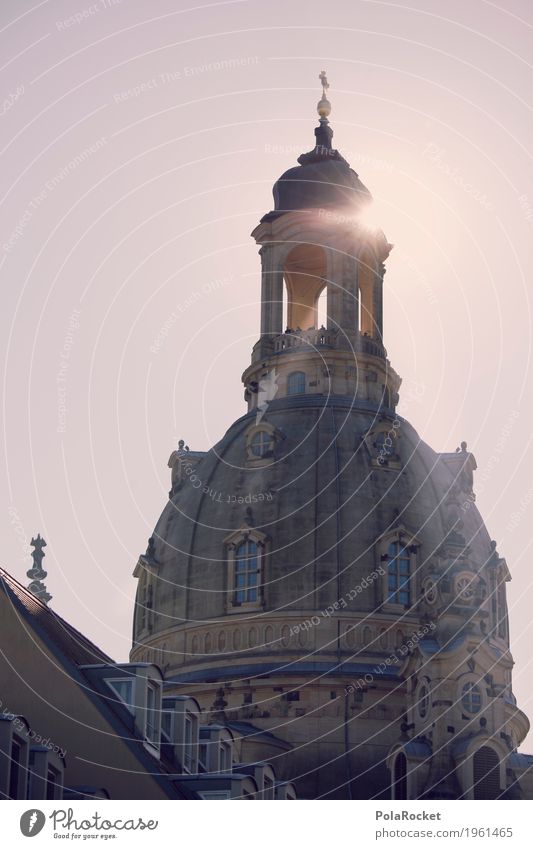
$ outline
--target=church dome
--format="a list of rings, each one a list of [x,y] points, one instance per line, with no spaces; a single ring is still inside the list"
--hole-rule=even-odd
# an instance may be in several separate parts
[[[220,442],[204,455],[181,451],[181,479],[155,527],[151,569],[156,579],[153,602],[154,616],[149,642],[156,641],[169,629],[184,629],[199,636],[200,648],[208,632],[213,653],[199,649],[170,657],[168,675],[179,666],[179,680],[187,680],[187,673],[212,676],[247,675],[279,665],[280,639],[292,622],[316,616],[360,585],[365,588],[357,596],[356,610],[371,628],[376,616],[386,627],[387,582],[366,583],[386,552],[381,543],[397,534],[417,548],[409,605],[416,605],[420,587],[444,541],[468,541],[470,569],[480,570],[490,556],[490,538],[469,495],[469,482],[465,479],[454,499],[450,494],[459,479],[451,461],[467,464],[468,453],[440,455],[425,444],[407,421],[352,398],[307,396],[273,400],[258,425],[254,413],[237,419]],[[232,546],[249,537],[263,542],[264,562],[255,605],[234,605],[235,585],[228,565]],[[316,630],[311,656],[302,655],[302,644],[294,644],[298,657],[290,661],[292,671],[338,654],[338,647],[322,637],[325,627]],[[248,450],[254,433],[272,435],[267,459],[260,464]],[[261,635],[268,624],[273,625],[273,645]],[[221,648],[217,649],[217,631],[229,628]],[[353,651],[346,646],[345,661],[353,666]],[[259,633],[251,645],[247,633],[255,627]],[[280,651],[289,658],[293,641]],[[404,627],[415,612],[404,612]],[[387,436],[395,445],[385,449]],[[399,614],[394,611],[390,627]]]
[[[326,76],[324,71],[315,148],[284,173],[274,186],[275,207],[253,231],[261,258],[260,332],[242,379],[249,412],[235,421],[217,444],[207,452],[190,450],[182,440],[169,458],[172,491],[134,575],[138,578],[131,661],[161,663],[167,693],[196,696],[207,722],[222,720],[241,735],[241,761],[275,759],[285,777],[297,783],[299,795],[308,798],[453,798],[473,790],[458,758],[490,743],[487,763],[510,756],[526,735],[529,722],[513,701],[505,584],[511,577],[477,510],[473,488],[474,458],[464,442],[455,452],[438,453],[422,441],[411,424],[396,413],[401,379],[391,367],[383,342],[383,279],[390,246],[381,231],[345,224],[371,195],[332,144]],[[490,786],[486,799],[505,788]],[[409,793],[399,785],[409,773]]]
[[[341,156],[331,156],[338,152],[329,150],[329,155],[316,156],[311,160],[287,170],[275,183],[273,189],[275,212],[283,212],[302,209],[331,208],[351,210],[352,215],[363,204],[371,201],[371,195],[356,173]]]

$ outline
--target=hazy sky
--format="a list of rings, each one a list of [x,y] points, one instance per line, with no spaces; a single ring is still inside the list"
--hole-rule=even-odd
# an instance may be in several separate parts
[[[181,436],[196,450],[208,449],[245,410],[240,379],[259,331],[259,256],[249,232],[272,206],[271,185],[314,141],[320,69],[328,70],[334,142],[374,195],[376,214],[394,248],[386,266],[385,340],[392,364],[404,379],[401,411],[436,450],[451,451],[465,438],[476,456],[478,505],[514,577],[509,591],[515,691],[521,707],[533,716],[532,604],[531,321],[529,293],[532,270],[533,198],[531,139],[533,99],[533,6],[526,0],[377,2],[373,0],[184,2],[173,0],[3,1],[0,6],[1,82],[1,323],[3,414],[2,565],[26,584],[29,538],[39,530],[48,542],[46,562],[53,607],[117,659],[126,659],[130,643],[135,564],[165,503],[170,483],[167,459]]]

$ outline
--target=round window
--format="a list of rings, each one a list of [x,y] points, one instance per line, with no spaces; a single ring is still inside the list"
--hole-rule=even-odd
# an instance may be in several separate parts
[[[456,581],[456,593],[458,597],[464,600],[469,600],[474,596],[473,578],[465,575],[460,577]]]
[[[253,434],[250,443],[251,452],[254,456],[259,458],[267,456],[271,454],[273,450],[273,440],[271,435],[268,431],[260,430]]]

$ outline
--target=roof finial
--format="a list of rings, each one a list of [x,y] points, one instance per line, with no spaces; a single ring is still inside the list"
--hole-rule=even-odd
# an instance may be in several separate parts
[[[43,548],[47,545],[45,540],[38,534],[36,538],[32,538],[30,545],[35,549],[32,553],[33,563],[33,567],[27,571],[27,577],[31,579],[31,583],[27,586],[29,591],[45,604],[53,597],[47,591],[46,586],[41,582],[47,577],[47,573],[42,567],[42,561],[45,555]]]
[[[317,105],[317,109],[321,123],[328,123],[328,117],[331,111],[331,105],[327,97],[327,90],[329,89],[329,85],[325,71],[324,70],[319,74],[319,78],[322,84],[322,97]]]

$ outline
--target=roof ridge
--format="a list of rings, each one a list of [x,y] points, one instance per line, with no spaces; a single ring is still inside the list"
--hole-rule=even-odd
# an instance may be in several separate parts
[[[15,578],[7,570],[0,566],[0,582],[6,586],[20,603],[22,599],[17,599],[17,593],[20,593],[37,606],[47,615],[54,619],[63,630],[74,638],[77,642],[82,643],[88,649],[104,658],[111,663],[115,663],[114,659],[112,658],[98,646],[61,616],[55,611],[50,608],[34,595]]]

